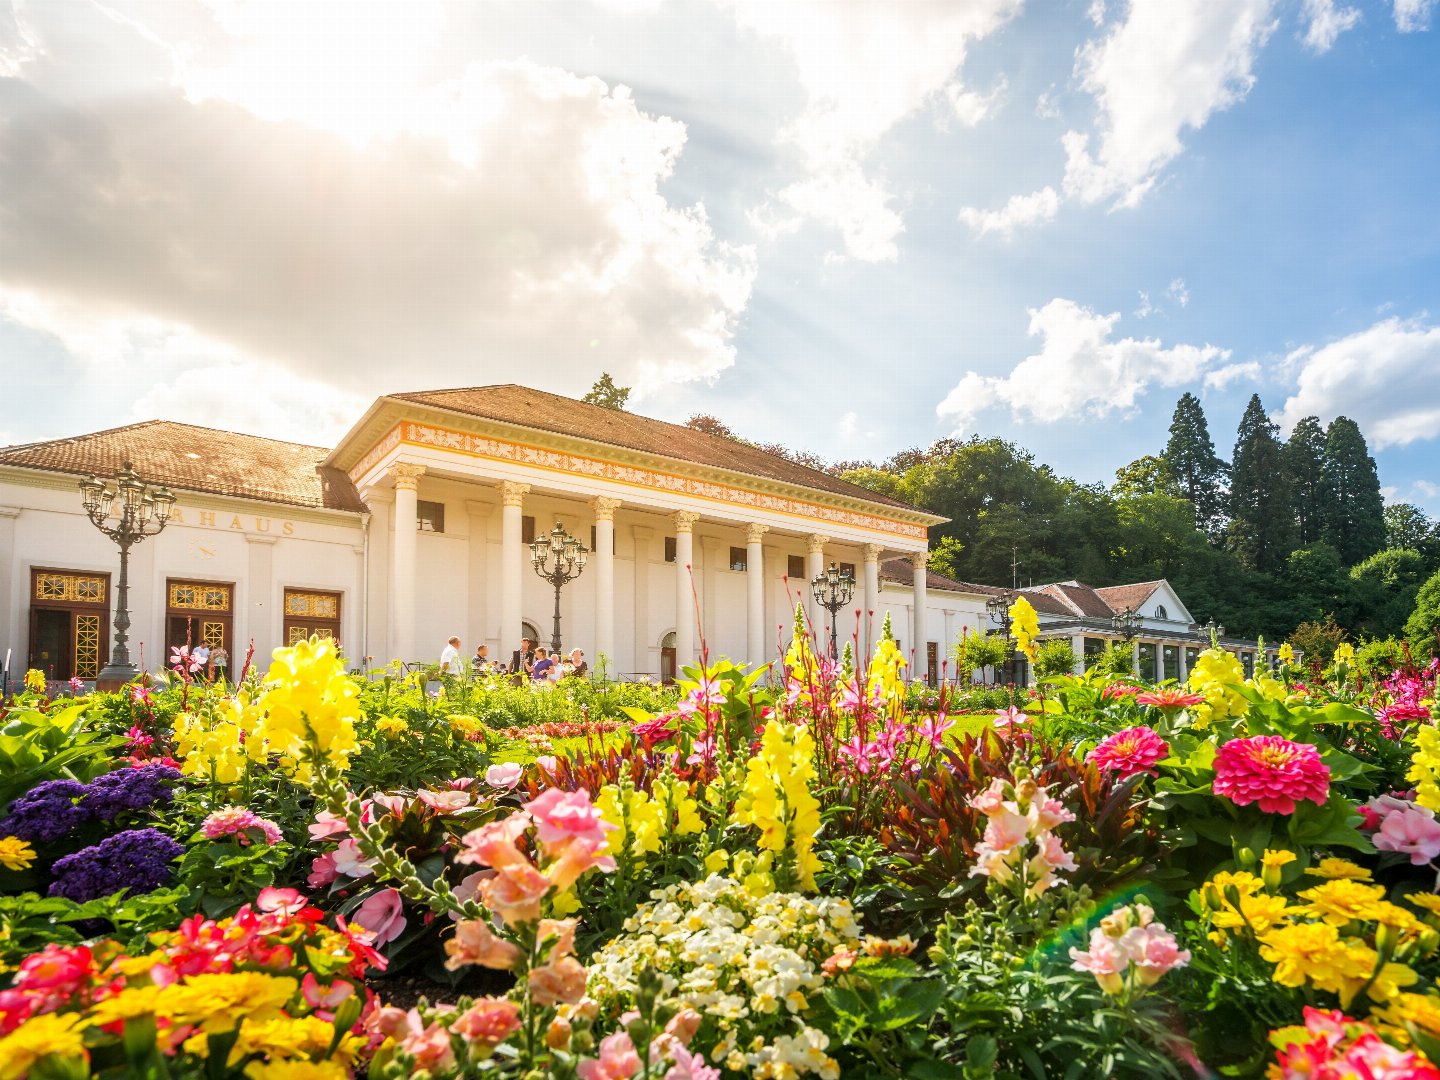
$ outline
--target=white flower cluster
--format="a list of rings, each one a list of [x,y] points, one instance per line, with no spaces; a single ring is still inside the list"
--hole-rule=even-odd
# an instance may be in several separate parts
[[[697,884],[683,883],[659,890],[626,921],[623,932],[591,958],[587,993],[607,1011],[619,1012],[632,1007],[639,976],[648,966],[661,975],[663,1000],[677,1007],[688,1007],[707,1017],[694,1046],[707,1048],[712,1061],[761,1079],[817,1075],[828,1080],[839,1075],[838,1063],[826,1054],[828,1035],[804,1022],[812,998],[826,982],[820,964],[840,946],[853,944],[860,936],[848,900],[779,892],[757,897],[733,879],[716,874]]]

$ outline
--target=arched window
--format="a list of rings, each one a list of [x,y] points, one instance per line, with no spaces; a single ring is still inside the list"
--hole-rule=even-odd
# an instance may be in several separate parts
[[[538,643],[542,642],[538,629],[532,624],[525,620],[522,624],[522,636],[534,641]]]
[[[1158,619],[1164,620],[1168,618],[1166,608],[1162,605],[1157,605],[1155,616]]]

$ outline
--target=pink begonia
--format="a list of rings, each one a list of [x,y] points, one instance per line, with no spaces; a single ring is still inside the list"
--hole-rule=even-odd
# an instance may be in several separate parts
[[[417,794],[418,800],[440,813],[452,813],[469,805],[472,799],[467,791],[451,789],[444,791],[421,790]]]
[[[335,859],[334,853],[326,853],[315,858],[312,863],[311,871],[306,880],[308,885],[314,890],[331,884],[338,878],[339,874]]]
[[[1402,807],[1389,810],[1378,829],[1371,838],[1377,850],[1408,854],[1413,865],[1425,865],[1440,855],[1440,821],[1436,820],[1434,812],[1417,804],[1405,803]]]
[[[622,1031],[608,1036],[600,1041],[600,1059],[586,1059],[578,1065],[576,1071],[580,1080],[628,1080],[641,1070],[641,1061],[629,1035]]]
[[[1279,736],[1266,735],[1233,740],[1221,746],[1214,761],[1215,777],[1212,788],[1215,795],[1229,798],[1239,806],[1258,804],[1261,810],[1270,813],[1293,814],[1298,801],[1309,801],[1323,806],[1329,794],[1330,769],[1323,762],[1316,747],[1307,743],[1297,743]]]
[[[211,813],[201,824],[201,833],[208,839],[213,840],[232,835],[239,845],[248,846],[252,840],[249,830],[258,829],[268,845],[279,843],[283,838],[280,828],[273,822],[260,817],[246,807],[223,807]]]
[[[356,993],[354,983],[343,979],[337,979],[327,985],[320,983],[312,972],[307,971],[302,981],[301,988],[302,995],[307,1005],[316,1010],[333,1010]]]
[[[378,860],[365,857],[356,840],[349,838],[340,843],[333,855],[334,866],[338,873],[355,878],[368,876]]]
[[[1086,761],[1101,770],[1117,772],[1124,779],[1141,772],[1155,773],[1153,766],[1170,754],[1170,747],[1155,731],[1145,726],[1136,726],[1115,733],[1103,740],[1086,756]]]
[[[308,905],[305,897],[298,890],[291,888],[268,887],[260,889],[254,906],[260,911],[268,913],[277,912],[287,915],[292,915],[304,909]]]
[[[371,797],[369,802],[381,808],[386,812],[398,816],[403,815],[410,805],[410,800],[404,795],[389,793],[380,793]]]
[[[352,920],[374,933],[376,945],[383,945],[399,937],[407,925],[403,912],[403,901],[400,893],[391,887],[372,894],[366,899],[353,914]]]
[[[517,763],[493,764],[487,768],[485,775],[485,782],[492,787],[504,790],[510,790],[517,786],[523,776],[524,770],[522,766]]]
[[[339,836],[348,835],[349,830],[347,822],[343,816],[338,816],[325,809],[316,814],[316,821],[308,827],[308,833],[313,840],[321,840],[333,836]]]

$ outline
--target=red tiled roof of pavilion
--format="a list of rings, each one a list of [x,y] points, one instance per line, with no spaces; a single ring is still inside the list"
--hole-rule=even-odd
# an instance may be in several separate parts
[[[345,472],[321,465],[329,453],[328,449],[168,421],[155,420],[62,439],[0,448],[0,465],[78,475],[113,476],[128,459],[145,482],[173,488],[284,505],[363,513],[368,509]]]
[[[1128,609],[1137,611],[1154,593],[1163,582],[1159,580],[1136,583],[1100,588],[1094,591],[1115,611],[1120,612]]]
[[[913,506],[736,440],[624,411],[613,410],[516,384],[390,394],[386,399],[423,405],[699,464],[916,512]]]
[[[970,593],[985,595],[994,595],[1004,591],[997,588],[960,581],[927,569],[926,576],[926,589]],[[914,571],[909,559],[904,556],[881,561],[879,565],[879,576],[881,580],[912,587],[914,580]]]

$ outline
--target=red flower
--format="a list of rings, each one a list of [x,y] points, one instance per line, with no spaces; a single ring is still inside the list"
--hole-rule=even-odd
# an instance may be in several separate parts
[[[1134,699],[1137,704],[1166,708],[1183,708],[1198,705],[1205,701],[1205,696],[1198,694],[1190,693],[1179,687],[1167,687],[1138,694]]]
[[[1102,691],[1102,698],[1112,700],[1123,699],[1140,693],[1141,688],[1134,685],[1119,682],[1107,685]]]
[[[1143,726],[1137,726],[1115,733],[1104,740],[1091,751],[1086,760],[1099,769],[1118,772],[1122,779],[1141,772],[1150,772],[1153,776],[1155,764],[1169,755],[1170,749],[1167,743],[1150,728]]]
[[[1297,801],[1306,800],[1322,806],[1328,797],[1330,770],[1322,761],[1316,746],[1291,741],[1278,736],[1258,736],[1230,741],[1219,749],[1214,764],[1216,774],[1212,789],[1215,795],[1227,797],[1238,805],[1258,804],[1261,810],[1271,813],[1293,814]]]

